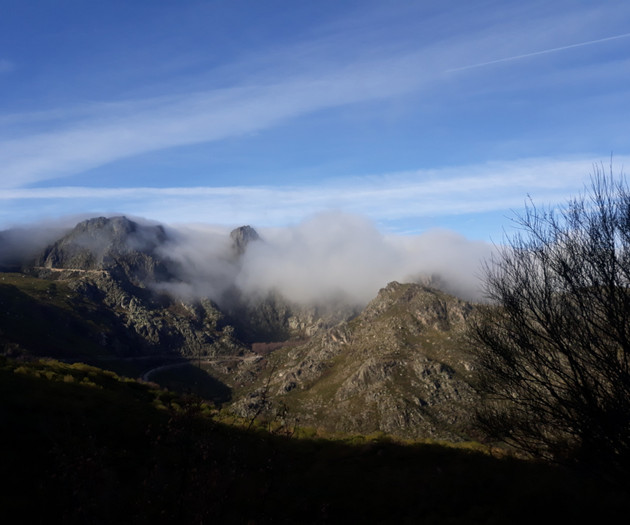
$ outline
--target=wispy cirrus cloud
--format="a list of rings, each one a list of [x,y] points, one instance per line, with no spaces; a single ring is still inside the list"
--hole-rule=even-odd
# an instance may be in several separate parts
[[[376,221],[385,221],[477,213],[520,208],[529,194],[539,203],[560,203],[582,189],[593,170],[593,158],[566,159],[532,158],[508,162],[494,162],[477,165],[453,167],[332,180],[316,185],[289,186],[173,187],[130,187],[124,188],[84,187],[18,188],[0,190],[0,202],[21,202],[35,210],[48,201],[62,201],[66,210],[84,211],[88,209],[133,214],[165,222],[203,222],[215,224],[236,224],[249,223],[261,226],[280,226],[326,210],[337,209],[366,216]],[[615,165],[628,164],[630,158],[616,157]],[[116,208],[111,210],[112,202],[116,203]]]
[[[417,86],[423,80],[410,78],[392,83],[385,80],[405,70],[407,59],[384,65],[375,72],[372,67],[358,66],[323,77],[293,79],[282,83],[222,89],[154,99],[104,104],[100,115],[98,108],[92,108],[90,118],[81,118],[70,123],[63,123],[51,130],[6,139],[0,142],[0,170],[2,187],[17,187],[71,175],[123,158],[147,152],[181,145],[215,141],[258,131],[294,117],[321,109],[394,95]],[[38,116],[30,114],[27,119],[36,120]],[[19,117],[13,115],[12,122],[20,122]],[[52,117],[63,118],[63,115],[53,113]],[[48,114],[39,120],[45,120]]]
[[[543,18],[540,13],[524,22],[516,22],[518,13],[507,8],[501,15],[482,22],[469,18],[443,35],[434,31],[430,18],[425,28],[427,36],[411,30],[414,24],[403,25],[400,34],[382,33],[372,14],[365,20],[352,23],[346,22],[319,37],[253,53],[237,62],[208,72],[198,72],[167,87],[162,96],[106,101],[21,114],[0,115],[0,187],[16,188],[76,175],[125,158],[179,146],[209,142],[256,133],[317,111],[425,91],[448,82],[459,82],[448,88],[466,92],[463,80],[467,70],[512,61],[518,58],[566,51],[578,46],[619,39],[627,35],[605,36],[573,44],[577,34],[600,35],[598,31],[585,32],[596,17],[593,10],[557,13]],[[542,51],[531,51],[533,33],[539,46],[548,46]],[[498,48],[506,51],[511,58],[493,59]],[[440,27],[449,27],[448,20],[443,18],[433,22]],[[411,13],[407,18],[411,20],[423,13]],[[494,83],[485,81],[484,88],[489,89]],[[542,76],[537,74],[535,81],[540,83]]]
[[[545,55],[582,47],[589,46],[620,39],[630,38],[630,33],[624,33],[622,34],[567,45],[511,56],[473,64],[458,67],[447,70],[449,72],[463,71],[492,65]]]
[[[484,219],[492,227],[501,220],[502,211],[521,207],[528,193],[538,202],[559,202],[581,190],[594,163],[616,148],[615,165],[627,164],[619,149],[627,146],[627,127],[620,111],[627,98],[627,22],[630,12],[611,1],[568,9],[572,2],[560,0],[551,7],[547,1],[471,8],[468,2],[453,2],[455,12],[420,2],[403,6],[375,4],[355,10],[340,9],[344,17],[325,17],[329,25],[316,28],[306,21],[298,30],[236,46],[227,59],[209,45],[156,52],[151,30],[143,53],[113,53],[107,61],[69,63],[59,71],[31,63],[21,82],[37,77],[41,100],[16,96],[0,102],[0,221],[0,225],[70,214],[123,213],[171,223],[200,222],[230,225],[282,226],[332,208],[366,216],[394,231],[420,231],[427,225],[459,226],[474,214],[501,212]],[[2,81],[16,90],[18,75],[2,75]],[[47,80],[64,95],[48,97]],[[13,70],[13,63],[0,59],[0,72]],[[110,78],[113,87],[101,90],[98,79]],[[186,66],[159,67],[161,59]],[[115,51],[128,45],[122,40]]]

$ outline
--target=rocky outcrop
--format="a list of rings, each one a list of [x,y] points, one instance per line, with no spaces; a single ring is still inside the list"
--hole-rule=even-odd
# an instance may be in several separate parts
[[[142,287],[151,282],[169,279],[171,276],[165,264],[156,254],[156,249],[167,240],[165,229],[159,225],[151,226],[141,225],[123,216],[110,218],[102,217],[91,219],[81,222],[67,234],[47,248],[38,258],[35,265],[45,269],[67,269],[87,271],[106,270],[111,274]]]
[[[474,364],[466,349],[463,333],[466,319],[474,309],[470,304],[437,290],[415,284],[390,283],[357,317],[317,335],[304,345],[278,351],[273,355],[275,370],[267,381],[270,398],[289,406],[303,424],[339,431],[366,433],[381,431],[407,437],[457,440],[466,438],[473,407],[477,399],[470,382]],[[246,404],[235,403],[235,409],[245,416],[248,406],[255,406],[250,394]]]
[[[75,228],[45,249],[37,259],[34,272],[39,277],[65,281],[74,291],[113,312],[118,321],[118,327],[108,334],[104,334],[102,344],[111,347],[118,355],[171,354],[194,356],[239,355],[249,351],[235,336],[233,327],[226,322],[224,314],[208,299],[183,300],[158,291],[154,284],[176,280],[175,274],[159,254],[168,237],[164,228],[158,225],[143,225],[124,217],[100,217],[80,222]],[[134,345],[124,344],[132,339]],[[125,337],[116,336],[124,333]]]
[[[231,231],[230,236],[232,243],[233,250],[236,256],[241,256],[245,251],[249,243],[261,239],[255,229],[248,225],[237,228]]]
[[[243,297],[239,291],[234,291],[233,296],[239,298],[227,304],[225,310],[241,339],[249,343],[307,339],[350,318],[358,313],[358,307],[346,304],[307,305],[290,302],[279,294],[272,292],[267,293],[264,297]]]
[[[157,295],[147,290],[127,287],[110,274],[104,272],[99,274],[88,274],[77,277],[68,281],[71,287],[82,295],[109,308],[117,317],[122,327],[134,333],[140,343],[133,348],[122,348],[117,352],[122,355],[161,354],[177,354],[189,357],[228,355],[243,355],[250,351],[234,337],[233,328],[225,323],[224,316],[210,300],[190,301],[181,301],[165,295]]]

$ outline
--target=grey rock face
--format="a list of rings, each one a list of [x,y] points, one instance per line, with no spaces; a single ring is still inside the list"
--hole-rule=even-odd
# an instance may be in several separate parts
[[[168,238],[163,226],[142,225],[125,217],[100,217],[81,222],[72,230],[47,248],[37,259],[35,273],[41,277],[66,280],[75,290],[110,309],[114,313],[120,324],[120,330],[132,334],[136,343],[133,348],[119,345],[115,352],[121,355],[138,355],[150,353],[174,353],[186,356],[213,356],[221,354],[237,355],[247,352],[247,348],[234,337],[232,326],[228,326],[217,306],[207,299],[184,301],[153,291],[151,287],[155,283],[174,279],[166,264],[158,255],[158,250]]]
[[[169,273],[164,263],[155,255],[155,251],[166,239],[166,232],[162,226],[147,226],[141,225],[124,217],[116,217],[110,218],[100,217],[81,222],[71,231],[46,249],[37,259],[36,266],[52,269],[70,269],[86,271],[95,270],[106,270],[120,277],[125,277],[136,285],[142,285],[147,282],[168,278]]]
[[[343,304],[322,306],[297,304],[287,300],[277,293],[269,293],[263,297],[243,297],[237,294],[238,300],[228,307],[226,311],[242,339],[248,343],[293,340],[309,338],[322,331],[332,327],[358,313],[357,308],[353,306]]]
[[[272,401],[286,403],[303,424],[339,431],[363,433],[382,431],[405,437],[464,440],[477,397],[470,384],[472,364],[463,339],[465,319],[473,311],[471,305],[439,291],[415,284],[389,283],[358,317],[316,335],[307,344],[287,349],[282,349],[273,354],[275,370],[268,384]]]
[[[230,236],[233,242],[233,247],[234,253],[238,256],[242,255],[245,251],[247,245],[251,242],[261,239],[255,229],[248,225],[242,226],[231,231]]]
[[[76,276],[69,281],[73,289],[110,309],[116,316],[121,327],[135,335],[136,345],[132,348],[118,348],[116,353],[126,356],[148,354],[178,354],[189,357],[228,355],[240,355],[248,352],[247,348],[234,337],[232,327],[225,324],[223,315],[213,303],[207,300],[189,302],[179,301],[166,296],[158,296],[134,287],[126,287],[110,274],[105,272],[98,274],[85,274]]]

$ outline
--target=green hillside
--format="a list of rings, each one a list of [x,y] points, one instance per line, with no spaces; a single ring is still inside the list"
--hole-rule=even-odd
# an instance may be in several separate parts
[[[0,277],[0,349],[4,354],[67,357],[105,355],[113,353],[106,345],[101,344],[113,335],[133,345],[133,336],[122,331],[113,313],[98,303],[73,290],[66,281],[53,281],[41,279],[24,274],[1,272]]]
[[[1,465],[5,486],[0,499],[6,523],[235,523],[527,523],[544,518],[559,522],[581,522],[590,518],[605,522],[618,519],[629,509],[621,489],[541,465],[467,449],[425,444],[405,444],[369,437],[330,440],[300,439],[222,424],[213,419],[213,409],[193,398],[186,398],[82,364],[67,365],[56,361],[20,361],[3,358],[0,364]]]

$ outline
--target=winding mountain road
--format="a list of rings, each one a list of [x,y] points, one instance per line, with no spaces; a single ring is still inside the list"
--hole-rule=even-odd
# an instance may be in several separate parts
[[[228,361],[235,361],[246,362],[261,359],[261,357],[257,355],[253,356],[227,356],[196,359],[188,359],[182,362],[167,364],[152,368],[143,373],[141,377],[142,381],[150,381],[153,374],[160,371],[172,369],[196,363],[201,363],[210,364]]]

